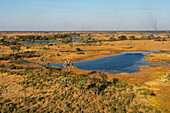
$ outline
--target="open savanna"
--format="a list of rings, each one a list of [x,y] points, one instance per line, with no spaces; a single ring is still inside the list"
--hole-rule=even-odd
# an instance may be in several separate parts
[[[151,112],[149,113],[158,112],[170,112],[170,98],[170,65],[160,65],[141,66],[139,72],[131,73],[120,73],[114,74],[106,72],[106,73],[90,70],[82,70],[75,66],[68,71],[65,69],[60,67],[36,65],[28,65],[20,64],[29,62],[34,63],[64,63],[64,61],[69,60],[73,62],[88,60],[92,60],[103,57],[121,54],[123,52],[146,52],[151,50],[154,51],[164,51],[161,53],[156,53],[146,54],[145,61],[153,63],[170,63],[170,44],[168,32],[162,32],[158,35],[148,35],[148,32],[37,32],[1,32],[0,35],[0,100],[0,106],[1,112],[77,112]],[[50,40],[61,40],[52,45],[34,44],[30,44],[24,45],[23,42],[36,41],[45,41],[49,44]],[[88,37],[88,39],[77,41],[70,41],[66,40],[74,37]],[[46,59],[43,61],[39,60],[42,55]],[[35,38],[28,38],[33,35],[38,40],[32,40]]]

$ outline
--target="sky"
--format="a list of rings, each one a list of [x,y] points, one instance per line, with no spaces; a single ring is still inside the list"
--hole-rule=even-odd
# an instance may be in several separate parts
[[[0,31],[98,31],[102,31],[131,30],[170,30],[170,0],[0,0]]]

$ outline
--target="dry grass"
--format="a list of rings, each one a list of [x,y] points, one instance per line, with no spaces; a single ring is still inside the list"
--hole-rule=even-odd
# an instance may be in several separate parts
[[[147,54],[145,58],[146,62],[162,63],[160,62],[166,63],[170,61],[170,41],[166,41],[162,42],[163,41],[143,40],[132,40],[131,45],[129,40],[124,41],[106,42],[102,41],[101,45],[98,43],[95,45],[76,46],[77,42],[73,42],[73,47],[71,47],[67,44],[63,44],[59,43],[61,48],[58,48],[58,45],[49,46],[45,45],[35,45],[37,46],[30,45],[29,50],[26,49],[26,47],[21,47],[21,52],[23,51],[37,51],[38,54],[43,54],[46,59],[45,63],[63,63],[67,59],[71,60],[72,62],[76,62],[86,60],[91,60],[107,56],[115,55],[119,54],[124,51],[133,52],[145,52],[150,50],[154,50],[167,51],[163,53],[157,53]],[[127,82],[130,84],[138,84],[143,83],[147,85],[141,87],[149,87],[149,89],[153,90],[157,96],[155,97],[152,96],[148,97],[150,104],[154,106],[158,109],[160,109],[164,112],[168,112],[164,109],[168,109],[170,112],[170,95],[169,97],[170,91],[170,85],[169,81],[165,82],[166,80],[164,74],[170,71],[170,65],[164,66],[160,65],[153,66],[144,66],[140,67],[140,71],[133,73],[123,73],[115,74],[107,73],[109,82],[114,78],[118,78],[119,79]],[[6,73],[0,73],[0,85],[7,86],[8,93],[4,93],[3,97],[7,98],[11,98],[20,95],[24,95],[23,93],[19,93],[19,90],[21,90],[21,86],[14,83],[25,80],[23,78],[16,75],[10,75]],[[96,39],[108,39],[114,34],[110,33],[97,33],[87,32],[80,35],[82,36],[86,36],[90,33]],[[42,35],[40,36],[59,34],[51,32],[52,33],[4,33],[3,35],[11,36],[15,37],[17,35]],[[91,76],[93,76],[88,74],[92,71],[83,70],[76,68],[70,70],[75,73],[71,76],[76,76],[81,74],[85,74]],[[12,54],[13,52],[9,47],[5,46],[1,46],[0,52],[0,56],[3,54]],[[140,38],[144,34],[136,33],[131,33],[127,34],[123,33],[116,33],[115,38],[122,35],[130,36],[134,35],[136,37]],[[31,58],[25,58],[23,59],[34,63],[39,63],[39,57],[35,57]],[[79,48],[86,54],[77,54],[80,52],[75,49]],[[8,64],[9,60],[5,61],[0,61],[0,64]],[[165,33],[157,36],[165,37],[166,35]],[[46,92],[51,92],[47,87]],[[21,64],[14,64],[18,66],[21,66]],[[43,104],[44,108],[47,105]],[[27,90],[34,90],[31,88]],[[106,35],[110,35],[107,38]],[[32,64],[31,67],[35,67]],[[22,65],[24,67],[28,67],[26,66]],[[37,66],[38,68],[42,66]],[[51,87],[56,87],[55,85]],[[37,90],[38,92],[42,90]],[[81,32],[76,32],[79,33]]]

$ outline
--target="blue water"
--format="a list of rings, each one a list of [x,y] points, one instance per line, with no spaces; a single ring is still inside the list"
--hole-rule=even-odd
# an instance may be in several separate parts
[[[149,34],[145,34],[148,35],[159,35],[161,33],[147,33]]]
[[[71,41],[78,41],[88,39],[87,37],[77,38],[79,37],[75,37],[71,39],[73,40]]]
[[[90,60],[78,62],[74,62],[73,65],[82,68],[80,69],[89,70],[98,70],[113,73],[129,73],[138,72],[139,70],[139,66],[153,65],[155,63],[151,63],[143,61],[144,58],[146,53],[142,52],[125,52],[123,53],[118,55],[112,56],[110,56],[93,60]],[[45,63],[42,65],[57,66],[63,67],[63,63],[48,63],[50,64]],[[162,63],[158,64],[158,63],[155,65],[168,65],[170,64]],[[31,63],[27,63],[25,64],[29,64]],[[35,65],[39,65],[41,64],[37,64]]]
[[[28,44],[40,44],[47,45],[47,44],[45,41],[37,42],[39,41],[29,41],[31,42],[27,42],[21,43],[25,45]],[[82,37],[81,39],[77,37],[75,37],[71,39],[73,40],[71,41],[78,41],[82,39],[83,40],[87,39],[87,37]],[[54,43],[60,41],[58,40],[54,40],[52,41],[50,42],[52,43],[48,43],[49,44],[56,44]]]
[[[81,39],[79,38],[76,37],[72,38],[72,41],[79,41]]]
[[[27,42],[21,43],[25,45],[28,44],[42,44],[46,45],[47,43],[44,41],[39,42],[37,41],[30,41],[32,42]],[[60,40],[54,40],[49,43],[47,44],[56,44],[53,42],[58,42]]]
[[[154,53],[162,53],[162,51],[151,50],[147,52]]]

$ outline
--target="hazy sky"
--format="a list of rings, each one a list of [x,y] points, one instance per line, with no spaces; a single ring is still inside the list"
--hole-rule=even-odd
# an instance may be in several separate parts
[[[66,30],[156,30],[154,29],[161,30],[170,30],[170,0],[0,0],[0,31],[10,30],[13,31],[21,30],[26,31],[34,31],[39,30],[43,31],[46,30],[50,31],[59,30],[57,31]]]

